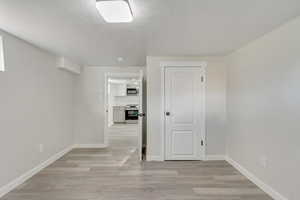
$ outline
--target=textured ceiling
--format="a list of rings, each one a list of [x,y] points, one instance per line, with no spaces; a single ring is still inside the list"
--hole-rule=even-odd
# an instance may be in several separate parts
[[[129,24],[106,24],[98,13],[95,6],[95,0],[0,0],[0,28],[51,52],[68,57],[82,64],[98,66],[111,66],[115,65],[134,66],[145,65],[147,55],[156,56],[189,56],[196,55],[200,56],[219,55],[225,55],[292,18],[300,14],[300,0],[227,0],[223,1],[217,0],[130,0],[134,15],[134,22]],[[117,61],[119,56],[125,59],[121,62]]]

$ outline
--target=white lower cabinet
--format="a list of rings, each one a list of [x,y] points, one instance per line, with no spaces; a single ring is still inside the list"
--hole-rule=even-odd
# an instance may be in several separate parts
[[[116,123],[125,123],[125,106],[113,106],[113,122]]]

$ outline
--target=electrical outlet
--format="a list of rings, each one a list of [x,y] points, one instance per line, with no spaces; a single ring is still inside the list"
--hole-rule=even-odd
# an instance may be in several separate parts
[[[261,156],[260,159],[260,165],[264,168],[268,167],[267,166],[267,157],[265,156]]]
[[[43,144],[39,144],[39,151],[41,154],[44,150],[44,145]]]

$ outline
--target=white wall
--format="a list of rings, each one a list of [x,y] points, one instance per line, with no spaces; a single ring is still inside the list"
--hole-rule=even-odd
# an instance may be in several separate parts
[[[300,199],[300,192],[299,190],[300,182],[300,112],[300,23],[300,17],[282,26],[274,31],[251,43],[245,47],[232,54],[229,58],[230,63],[228,71],[228,98],[227,102],[228,116],[228,127],[227,152],[230,157],[274,189],[284,195],[290,200],[296,200]],[[267,166],[264,168],[260,161],[266,159]]]
[[[161,137],[163,130],[161,130],[161,111],[162,107],[161,100],[161,72],[160,61],[188,60],[205,61],[208,63],[207,69],[206,96],[206,117],[207,139],[207,155],[225,155],[225,139],[226,135],[225,132],[226,111],[225,107],[226,103],[226,66],[224,60],[221,58],[181,57],[182,58],[174,57],[147,57],[147,124],[148,146],[147,153],[148,157],[159,158],[162,156],[161,151],[162,144]]]
[[[105,84],[105,73],[109,72],[112,73],[119,73],[123,72],[132,73],[138,73],[144,67],[84,67],[78,81],[76,81],[75,86],[76,90],[75,99],[75,124],[74,128],[75,138],[75,142],[78,144],[104,144],[104,106]]]
[[[8,183],[72,144],[73,144],[72,129],[72,108],[73,76],[67,72],[57,69],[56,64],[56,57],[8,34],[0,30],[0,35],[2,35],[4,40],[5,63],[6,71],[0,73],[0,124],[1,128],[0,133],[0,156],[1,160],[0,169],[0,187]],[[39,153],[39,144],[44,144],[44,153]]]

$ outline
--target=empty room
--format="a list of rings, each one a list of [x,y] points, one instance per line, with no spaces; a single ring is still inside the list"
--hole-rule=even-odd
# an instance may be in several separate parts
[[[219,1],[211,0],[0,0],[0,200],[300,200],[300,0],[253,0],[249,1],[233,0]]]

